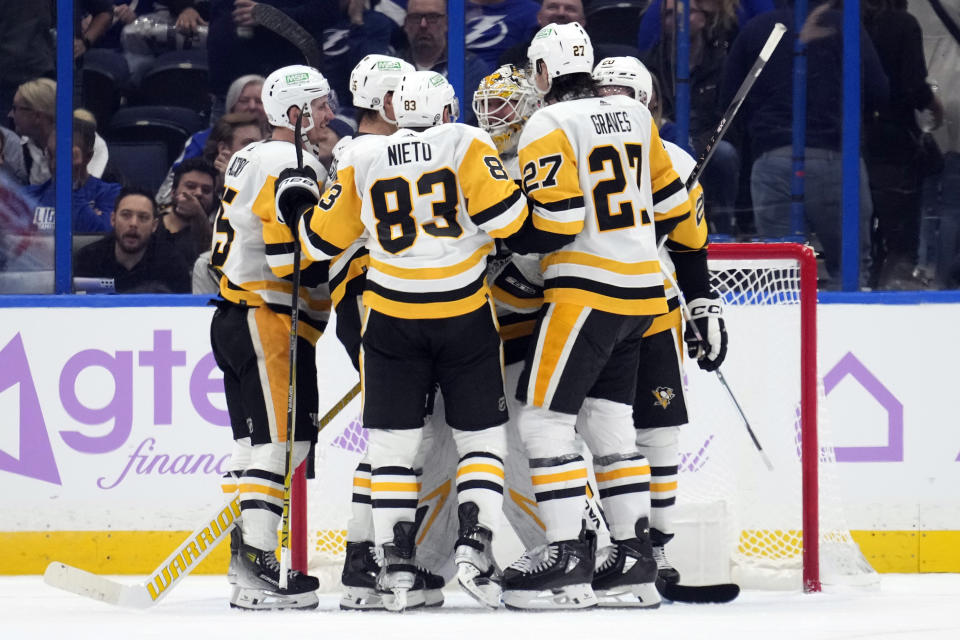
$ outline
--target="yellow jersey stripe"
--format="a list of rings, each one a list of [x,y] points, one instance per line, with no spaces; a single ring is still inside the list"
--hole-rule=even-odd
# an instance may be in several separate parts
[[[493,249],[494,243],[490,242],[483,245],[466,259],[457,264],[446,267],[412,268],[399,267],[371,258],[369,262],[371,267],[386,275],[399,278],[414,280],[437,279],[449,278],[463,273],[477,266]]]
[[[541,262],[541,267],[544,272],[550,266],[558,264],[575,264],[602,269],[624,275],[642,275],[660,272],[660,262],[654,260],[630,263],[618,261],[582,252],[566,251],[559,251],[547,255]]]

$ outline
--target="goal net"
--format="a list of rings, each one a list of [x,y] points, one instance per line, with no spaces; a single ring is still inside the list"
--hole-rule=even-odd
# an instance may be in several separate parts
[[[825,409],[818,367],[816,307],[816,263],[812,249],[794,243],[768,244],[720,244],[711,246],[709,263],[713,287],[722,296],[729,346],[721,371],[773,468],[767,469],[731,397],[716,376],[688,363],[686,370],[690,424],[681,429],[681,459],[676,513],[677,542],[667,549],[687,583],[731,580],[747,588],[801,588],[817,592],[822,584],[865,584],[879,580],[850,535],[844,513],[829,422]]]
[[[710,247],[710,268],[714,286],[723,298],[730,349],[721,370],[775,469],[767,470],[734,405],[717,378],[686,362],[687,400],[691,422],[681,429],[681,459],[675,525],[677,536],[667,550],[688,585],[731,580],[747,588],[801,588],[816,592],[822,583],[872,583],[878,579],[850,535],[844,515],[830,433],[819,388],[816,330],[816,267],[812,249],[796,244],[723,244]],[[322,580],[321,589],[337,589],[350,513],[353,472],[366,450],[367,436],[359,421],[359,400],[352,402],[322,430],[316,452],[316,479],[309,482],[308,501],[302,489],[294,494],[294,566],[306,566]]]

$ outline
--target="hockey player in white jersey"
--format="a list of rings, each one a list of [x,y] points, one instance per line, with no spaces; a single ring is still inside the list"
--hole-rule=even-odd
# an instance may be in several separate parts
[[[704,218],[704,200],[701,186],[696,182],[690,189],[691,206],[695,215],[681,222],[670,239],[660,250],[660,260],[666,272],[672,274],[683,293],[709,347],[704,350],[690,328],[684,333],[677,293],[669,281],[665,282],[669,312],[655,319],[642,344],[641,367],[638,373],[637,392],[633,413],[638,448],[650,462],[651,472],[650,494],[651,502],[650,531],[654,554],[658,564],[658,585],[662,590],[665,582],[678,584],[680,576],[668,561],[664,547],[673,537],[672,514],[678,488],[679,450],[679,428],[688,421],[683,389],[681,359],[682,350],[681,335],[688,344],[692,356],[703,370],[713,370],[720,366],[726,354],[727,340],[719,297],[711,290],[707,265],[707,224]],[[631,57],[609,57],[599,62],[592,73],[599,95],[627,95],[647,106],[654,97],[653,77],[638,59]],[[662,141],[681,179],[686,182],[696,164],[693,158],[673,142]]]
[[[381,568],[376,556],[373,540],[373,521],[370,494],[371,469],[369,459],[365,456],[360,462],[354,474],[350,519],[347,526],[347,540],[341,580],[343,591],[340,603],[341,609],[360,610],[384,609],[384,605],[376,584]],[[330,187],[336,180],[336,169],[341,155],[350,145],[366,136],[383,136],[393,134],[397,129],[391,97],[400,77],[415,69],[408,62],[390,56],[371,54],[363,58],[351,72],[350,87],[358,121],[357,135],[352,138],[343,138],[334,149],[334,159],[326,186]],[[331,297],[336,318],[336,334],[358,371],[361,338],[362,298],[369,255],[366,245],[368,234],[364,234],[330,262],[329,272]],[[408,594],[408,608],[423,606],[440,606],[443,602],[443,578],[418,566],[416,582]],[[419,456],[431,445],[426,431]],[[455,538],[454,533],[447,542],[450,546]]]
[[[364,138],[344,149],[338,168],[338,179],[315,206],[304,206],[317,197],[296,178],[278,185],[278,205],[287,220],[304,212],[297,228],[306,253],[316,260],[336,255],[367,231],[370,258],[363,298],[365,313],[360,359],[364,426],[370,430],[371,490],[376,545],[383,550],[384,567],[379,582],[388,608],[402,610],[415,579],[418,484],[414,467],[423,425],[424,399],[436,379],[444,396],[446,421],[453,429],[460,457],[457,476],[460,529],[456,553],[459,584],[476,599],[492,608],[499,604],[498,570],[492,556],[491,542],[502,505],[505,403],[501,364],[502,352],[486,280],[486,259],[495,238],[509,236],[522,226],[527,214],[526,202],[504,169],[487,133],[452,122],[457,114],[456,96],[444,77],[433,72],[416,72],[404,75],[392,99],[400,131],[390,136]]]
[[[529,551],[504,572],[504,603],[515,608],[582,608],[599,603],[621,604],[626,596],[637,606],[657,606],[660,600],[654,585],[657,570],[649,537],[649,464],[636,448],[632,414],[641,342],[654,317],[668,312],[656,246],[657,233],[673,233],[673,227],[691,214],[688,196],[661,143],[649,112],[637,101],[620,96],[597,97],[592,80],[593,52],[589,37],[578,23],[545,26],[535,35],[528,50],[535,82],[548,104],[530,118],[520,138],[519,153],[524,189],[531,202],[530,224],[506,244],[519,251],[543,253],[544,302],[516,394],[525,403],[518,424],[527,453],[540,516],[545,525],[548,545]],[[587,466],[576,445],[575,424],[592,452],[598,488],[615,546],[605,562],[594,572],[594,548],[583,527]]]
[[[279,564],[275,556],[282,503],[286,454],[290,311],[293,234],[276,219],[273,185],[283,169],[297,166],[294,142],[294,123],[302,111],[304,136],[311,141],[333,116],[328,104],[329,84],[314,68],[297,65],[279,69],[266,78],[261,99],[274,133],[269,140],[250,144],[232,157],[226,173],[221,205],[215,220],[211,263],[221,275],[219,299],[210,330],[214,357],[223,374],[227,405],[235,443],[223,487],[226,493],[240,492],[241,521],[231,542],[232,554],[229,576],[234,585],[230,606],[249,609],[316,608],[316,578],[290,570],[286,589],[279,588]],[[299,303],[297,416],[293,449],[296,466],[304,459],[317,434],[315,421],[318,403],[315,347],[328,318],[330,308],[326,262],[312,264],[308,258],[303,265]],[[323,179],[326,173],[317,159],[304,152],[304,168]]]

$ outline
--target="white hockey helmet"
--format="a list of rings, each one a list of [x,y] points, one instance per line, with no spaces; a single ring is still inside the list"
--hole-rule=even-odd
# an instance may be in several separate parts
[[[594,54],[591,41],[583,26],[576,22],[559,25],[552,23],[541,28],[533,37],[527,51],[527,56],[530,62],[533,76],[537,74],[537,63],[542,60],[546,65],[550,79],[563,75],[578,73],[592,73],[594,64]]]
[[[364,57],[353,69],[350,76],[350,90],[353,96],[353,106],[360,108],[378,111],[384,119],[390,122],[384,112],[385,95],[396,88],[397,84],[402,76],[416,70],[411,64],[399,58],[377,54],[372,54]]]
[[[441,74],[433,71],[413,71],[402,76],[394,92],[392,100],[398,127],[431,127],[442,123],[444,110],[449,107],[451,111],[451,120],[456,120],[459,115],[459,104],[453,88]]]
[[[311,114],[310,105],[313,100],[330,95],[330,86],[324,76],[314,68],[303,65],[292,65],[277,69],[270,74],[264,83],[262,91],[262,103],[269,123],[273,126],[295,129],[288,116],[289,109],[294,106],[299,107],[305,116],[302,126],[302,133],[309,131],[314,125],[312,118],[306,118]]]
[[[540,107],[540,99],[527,74],[523,69],[509,64],[500,67],[491,74],[482,79],[473,97],[472,107],[481,128],[491,135],[499,153],[512,153],[516,149],[525,121]]]
[[[603,58],[593,71],[592,76],[597,86],[620,86],[632,89],[634,93],[633,97],[645,106],[649,105],[653,89],[652,77],[649,71],[637,58],[629,56]]]

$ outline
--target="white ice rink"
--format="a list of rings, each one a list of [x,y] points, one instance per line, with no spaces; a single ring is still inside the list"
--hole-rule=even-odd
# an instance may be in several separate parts
[[[724,605],[666,605],[655,611],[596,610],[581,612],[544,613],[488,612],[457,591],[448,592],[446,604],[440,609],[401,614],[340,612],[336,596],[322,596],[319,610],[308,612],[240,612],[229,609],[226,599],[227,585],[223,576],[190,576],[156,607],[147,611],[125,610],[47,587],[38,576],[0,577],[0,640],[54,639],[58,640],[163,638],[167,640],[219,639],[242,640],[388,640],[465,639],[502,640],[674,640],[700,638],[709,640],[794,639],[867,640],[960,639],[960,574],[890,575],[884,575],[879,590],[850,590],[812,595],[796,593],[745,591],[736,602]],[[129,576],[122,576],[121,581],[135,581]]]

